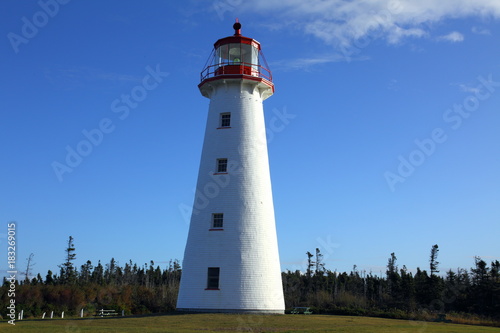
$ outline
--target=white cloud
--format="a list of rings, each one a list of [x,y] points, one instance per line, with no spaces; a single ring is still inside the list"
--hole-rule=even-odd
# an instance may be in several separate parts
[[[55,66],[53,67],[44,69],[44,74],[47,81],[54,85],[62,87],[67,90],[80,88],[85,83],[101,84],[107,87],[115,85],[119,85],[126,84],[130,82],[140,82],[142,78],[139,76],[120,73],[110,72],[104,70],[88,67],[69,67]]]
[[[401,42],[409,38],[419,38],[431,35],[430,27],[434,23],[449,19],[456,19],[473,16],[500,18],[500,0],[418,0],[314,0],[254,0],[243,2],[240,9],[244,12],[251,11],[266,13],[276,18],[279,22],[289,22],[287,26],[313,36],[331,45],[351,45],[359,39],[367,39],[382,38],[393,44]],[[457,32],[443,40],[458,41],[464,37]]]
[[[454,31],[446,35],[440,36],[439,35],[438,40],[442,40],[452,42],[462,42],[464,39],[464,35],[456,31]]]
[[[476,26],[472,27],[471,31],[476,34],[487,35],[491,35],[491,34],[490,30],[484,28],[474,27]]]
[[[274,69],[272,70],[281,70],[285,71],[290,70],[309,70],[312,66],[323,64],[343,61],[347,61],[346,60],[345,56],[341,54],[335,54],[331,55],[305,58],[288,59],[274,62],[269,65]],[[363,61],[369,59],[365,56],[359,56],[355,57],[351,57],[348,61]]]

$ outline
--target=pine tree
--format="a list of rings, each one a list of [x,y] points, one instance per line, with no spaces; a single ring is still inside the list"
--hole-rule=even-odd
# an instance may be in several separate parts
[[[104,266],[106,267],[104,274],[104,277],[107,284],[114,284],[116,281],[117,275],[116,277],[117,264],[114,258],[111,258],[110,262]]]
[[[397,258],[394,252],[393,252],[388,260],[386,275],[387,275],[387,279],[389,294],[395,299],[396,299],[400,292],[400,280],[401,280],[400,276],[398,272],[398,267],[396,264]]]
[[[104,284],[104,268],[99,259],[98,264],[98,265],[94,267],[94,269],[91,275],[91,281],[94,283],[101,284],[99,285]]]
[[[45,285],[53,285],[55,281],[54,282],[53,272],[50,270],[48,270],[48,272],[46,276],[45,283]]]
[[[90,260],[86,260],[88,261],[83,265],[81,267],[79,277],[80,283],[85,284],[89,282],[91,277],[91,273],[93,268],[92,264]]]
[[[430,272],[431,278],[435,273],[439,273],[438,267],[439,263],[437,260],[439,249],[437,244],[436,244],[431,247],[430,261]]]
[[[394,251],[392,254],[391,252],[391,256],[388,260],[387,269],[387,276],[389,277],[391,274],[396,273],[398,268],[396,264],[397,258],[395,255]]]
[[[307,267],[306,274],[308,278],[311,278],[312,274],[312,269],[314,266],[315,262],[312,260],[313,254],[311,254],[308,250],[306,253],[308,258],[307,259]]]
[[[66,252],[65,261],[62,265],[59,265],[60,269],[61,269],[60,274],[60,279],[62,284],[68,283],[71,284],[76,281],[77,272],[74,267],[73,262],[76,258],[74,243],[74,239],[71,235],[69,237],[65,251]]]
[[[325,270],[325,265],[323,262],[323,254],[320,253],[320,249],[316,247],[316,251],[315,272],[316,275],[323,275]]]

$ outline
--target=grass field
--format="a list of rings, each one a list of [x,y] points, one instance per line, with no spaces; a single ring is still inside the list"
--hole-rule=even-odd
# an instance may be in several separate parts
[[[364,317],[336,316],[324,315],[250,315],[228,314],[176,314],[170,315],[139,317],[125,317],[89,319],[25,320],[18,322],[14,326],[5,322],[1,322],[1,332],[67,333],[102,332],[128,333],[133,332],[352,332],[389,333],[393,332],[404,333],[417,332],[421,333],[434,332],[464,333],[479,332],[500,332],[500,328],[477,326],[461,325],[449,323],[436,323]]]

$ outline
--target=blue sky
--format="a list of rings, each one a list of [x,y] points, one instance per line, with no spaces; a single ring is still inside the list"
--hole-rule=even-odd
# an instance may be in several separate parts
[[[383,273],[391,252],[409,269],[426,268],[432,244],[439,244],[440,270],[472,267],[476,255],[488,261],[500,259],[500,109],[500,44],[500,3],[484,0],[410,1],[406,0],[256,1],[229,0],[203,1],[94,1],[64,0],[18,1],[0,2],[1,51],[0,110],[0,243],[5,254],[7,223],[17,221],[17,263],[22,271],[30,253],[34,253],[34,273],[58,272],[68,237],[74,236],[78,267],[87,261],[107,263],[113,257],[122,265],[131,260],[139,264],[154,262],[164,267],[170,259],[182,259],[189,224],[188,207],[192,206],[209,100],[198,92],[199,75],[217,39],[231,35],[236,16],[242,21],[242,35],[258,39],[273,73],[276,93],[264,103],[268,129],[270,163],[282,270],[304,269],[305,252],[321,248],[328,269],[341,271],[362,270]],[[7,257],[0,259],[0,274],[5,273]],[[67,157],[78,150],[85,156]]]

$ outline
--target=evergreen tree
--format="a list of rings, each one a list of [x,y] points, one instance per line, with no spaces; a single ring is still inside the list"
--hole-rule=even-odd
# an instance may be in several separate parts
[[[98,264],[94,269],[91,275],[91,280],[92,282],[100,285],[104,284],[104,269],[99,259]]]
[[[306,274],[308,278],[311,278],[312,274],[312,268],[313,268],[315,263],[314,262],[312,259],[313,258],[313,254],[312,254],[308,251],[306,252],[307,256],[307,267]]]
[[[419,308],[435,311],[460,312],[500,319],[500,264],[498,260],[491,263],[491,268],[479,257],[475,257],[474,267],[469,270],[459,269],[455,272],[449,270],[444,278],[438,275],[438,244],[432,247],[430,257],[430,274],[417,268],[416,274],[412,275],[405,266],[398,271],[396,254],[392,253],[387,263],[386,276],[378,276],[358,270],[355,264],[350,274],[333,272],[326,269],[319,248],[314,254],[307,252],[307,272],[301,270],[282,272],[282,278],[286,307],[303,306],[317,307],[319,311],[349,314],[366,314],[375,313],[392,316],[407,313],[410,317],[419,313]],[[100,260],[95,268],[89,259],[78,271],[72,266],[76,256],[72,237],[70,237],[66,251],[66,260],[61,266],[61,276],[55,275],[49,270],[44,281],[40,275],[20,285],[16,291],[16,301],[21,305],[26,317],[31,316],[40,317],[42,313],[50,310],[65,311],[69,314],[77,314],[80,308],[93,309],[104,307],[122,310],[129,314],[173,311],[175,307],[181,273],[181,267],[178,260],[170,261],[165,269],[155,267],[153,261],[140,267],[130,260],[123,268],[113,258],[103,267]],[[4,284],[0,289],[0,309],[8,306],[7,290],[11,287],[5,277]],[[30,275],[27,266],[25,277]]]
[[[495,282],[500,282],[500,262],[497,260],[491,263],[491,268],[490,272],[492,280]]]
[[[408,272],[406,267],[404,264],[403,267],[400,272],[401,272],[401,299],[405,302],[404,306],[405,310],[409,311],[413,311],[416,307],[415,294],[415,289],[414,280],[412,274]]]
[[[397,258],[394,252],[393,252],[388,260],[387,269],[386,273],[387,279],[388,292],[391,297],[393,303],[389,305],[396,306],[400,303],[401,299],[401,277],[398,272],[398,267],[396,264]]]
[[[391,256],[388,260],[387,269],[387,274],[388,278],[391,274],[393,274],[397,272],[397,266],[396,264],[397,258],[394,252],[390,254],[392,255]]]
[[[106,263],[106,268],[104,273],[104,277],[107,284],[115,284],[117,276],[116,277],[117,264],[114,258],[111,258],[110,262],[107,265]]]
[[[472,284],[471,289],[472,293],[471,298],[473,302],[474,311],[481,313],[490,313],[492,309],[493,305],[491,290],[493,285],[490,279],[490,270],[487,266],[487,263],[479,257],[477,255],[475,258],[475,268],[471,268],[472,276]]]
[[[81,266],[79,277],[79,280],[81,284],[85,284],[91,281],[91,275],[93,267],[91,262],[89,259],[85,264]]]
[[[437,259],[439,251],[439,246],[436,244],[432,246],[429,259],[430,269],[430,275],[428,279],[428,293],[429,291],[428,299],[432,299],[434,301],[433,304],[443,304],[435,301],[439,300],[443,300],[444,283],[442,278],[436,275],[436,273],[440,273],[438,269],[439,263]],[[444,309],[438,309],[442,311]]]
[[[431,247],[430,261],[430,272],[431,278],[435,273],[439,273],[438,267],[439,263],[437,260],[438,252],[439,252],[439,248],[437,244],[436,244]]]
[[[325,270],[325,265],[323,262],[323,254],[320,253],[320,249],[318,248],[316,248],[316,255],[315,260],[316,258],[315,265],[315,274],[318,275],[323,275]]]
[[[45,285],[53,285],[55,283],[53,275],[53,272],[50,270],[48,270],[48,272],[46,276],[45,283]]]
[[[62,265],[59,265],[60,269],[61,269],[60,276],[61,283],[67,283],[71,284],[76,281],[77,273],[76,269],[74,267],[73,262],[76,258],[74,243],[74,239],[71,235],[69,237],[65,251],[66,252],[65,261]]]
[[[475,285],[480,285],[484,283],[487,279],[489,275],[489,270],[487,266],[487,263],[478,256],[477,256],[473,259],[475,259],[475,268],[471,268],[472,276],[472,280]]]

